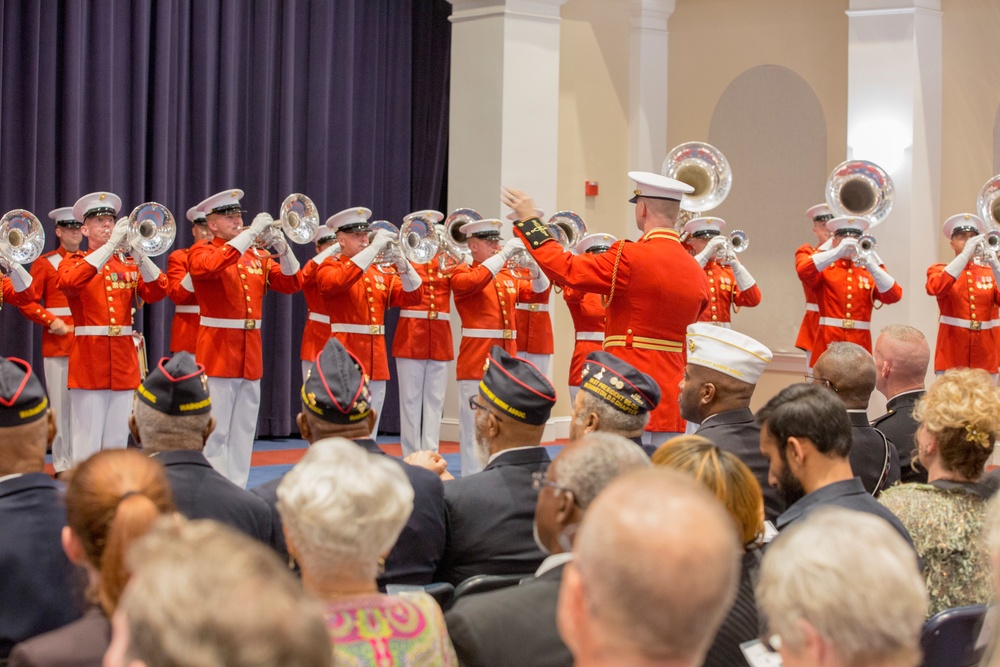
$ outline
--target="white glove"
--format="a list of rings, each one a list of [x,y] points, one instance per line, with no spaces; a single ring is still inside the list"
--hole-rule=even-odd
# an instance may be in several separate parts
[[[284,251],[280,253],[279,261],[280,269],[283,275],[292,276],[296,274],[300,269],[300,265],[298,259],[290,249],[287,243],[283,243],[284,247]]]
[[[133,254],[133,256],[139,264],[140,274],[145,282],[154,282],[160,276],[160,269],[150,258],[140,254],[137,256]]]
[[[998,284],[1000,284],[1000,258],[998,258],[996,253],[991,252],[986,254],[985,258],[991,269],[994,277],[994,281]]]
[[[381,250],[390,242],[395,240],[396,236],[387,230],[378,230],[374,236],[369,246],[365,248],[352,257],[350,261],[363,271],[367,270]]]
[[[547,276],[541,271],[539,271],[539,277],[531,280],[532,291],[536,293],[540,293],[545,291],[550,286],[550,282]]]
[[[180,282],[181,287],[187,291],[193,294],[193,283],[189,273],[186,273],[184,277]]]
[[[881,293],[885,292],[892,288],[895,282],[893,278],[883,269],[872,261],[870,264],[866,264],[865,267],[873,277],[877,291]]]
[[[271,247],[272,247],[276,254],[281,255],[288,253],[290,247],[286,241],[283,233],[278,233],[275,238],[274,242]]]
[[[314,257],[309,260],[319,265],[323,263],[329,257],[340,252],[341,251],[341,247],[339,243],[333,243]]]
[[[250,247],[263,230],[267,228],[274,220],[267,212],[262,212],[255,217],[250,226],[246,228],[233,238],[226,243],[239,251],[241,255],[247,252]]]
[[[488,269],[494,276],[503,268],[507,261],[507,258],[504,254],[503,250],[482,262],[482,266]]]
[[[10,267],[9,276],[15,292],[22,292],[32,285],[32,275],[18,263],[11,263]]]
[[[409,261],[404,258],[396,264],[398,274],[400,278],[404,292],[411,292],[421,287],[422,281],[419,274],[413,268]]]
[[[128,222],[128,218],[121,218],[116,223],[107,244],[109,246],[113,249],[117,247],[126,236],[128,232],[129,223]]]
[[[717,235],[710,239],[704,249],[694,257],[702,268],[716,255],[717,255],[720,247],[727,243],[727,239],[721,235]]]
[[[516,237],[505,242],[502,247],[499,254],[502,255],[505,262],[516,250],[526,250],[524,243],[520,238]]]
[[[858,245],[857,240],[850,238],[844,238],[836,248],[816,253],[812,255],[812,259],[817,271],[822,271],[839,259],[851,253],[856,252]]]
[[[272,217],[269,213],[263,212],[256,215],[248,229],[252,232],[254,237],[258,236],[260,233],[274,222]]]
[[[985,235],[980,235],[970,238],[966,243],[963,249],[945,268],[945,272],[957,279],[971,260],[976,251],[985,241]]]
[[[737,261],[733,261],[730,265],[731,270],[733,271],[736,283],[740,291],[745,291],[755,285],[755,280],[748,270],[743,265]]]

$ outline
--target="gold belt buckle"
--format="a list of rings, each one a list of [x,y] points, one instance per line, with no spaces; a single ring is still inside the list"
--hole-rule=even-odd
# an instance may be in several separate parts
[[[252,319],[246,319],[244,322],[244,330],[250,331],[256,329],[256,321]]]
[[[436,320],[438,317],[438,313],[434,311],[429,311],[428,314],[428,319],[431,320]]]
[[[846,329],[853,329],[854,327],[854,320],[852,319],[843,319],[842,323],[842,327]]]
[[[370,326],[370,335],[378,335],[381,333],[380,328],[381,325],[373,324],[371,325]]]
[[[981,322],[979,321],[972,321],[970,326],[970,330],[977,331],[981,329]]]
[[[513,334],[512,330],[507,329],[503,329],[503,339],[507,340],[511,340],[513,338]]]
[[[531,311],[536,312],[540,309],[539,308],[540,304],[532,303],[533,304],[529,304],[530,308]]]
[[[108,325],[108,336],[120,336],[122,328],[121,325]]]

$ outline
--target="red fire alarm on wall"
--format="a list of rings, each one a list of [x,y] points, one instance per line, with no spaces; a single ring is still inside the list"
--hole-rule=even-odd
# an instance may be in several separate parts
[[[599,192],[598,181],[589,181],[589,180],[585,182],[585,196],[597,196]]]

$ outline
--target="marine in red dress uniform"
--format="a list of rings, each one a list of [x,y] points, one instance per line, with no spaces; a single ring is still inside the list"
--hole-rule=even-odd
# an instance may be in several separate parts
[[[58,248],[40,256],[31,266],[32,284],[36,299],[20,308],[22,314],[30,320],[44,327],[42,335],[43,366],[47,391],[57,424],[57,432],[52,444],[52,462],[57,473],[70,468],[70,440],[72,429],[68,384],[68,366],[69,354],[74,340],[72,316],[66,296],[57,286],[57,268],[67,255],[78,251],[82,240],[82,223],[73,218],[72,207],[63,207],[50,212],[49,217],[55,221],[55,234],[58,240]]]
[[[806,282],[800,281],[804,292],[806,313],[805,311],[794,346],[806,352],[807,366],[810,366],[810,361],[813,343],[819,327],[819,311],[815,291]],[[834,218],[826,204],[818,204],[808,209],[806,215],[812,221],[813,231],[817,238],[817,245],[803,244],[796,249],[795,258],[796,266],[816,252],[830,249],[830,243],[831,234],[826,227],[826,223]]]
[[[761,293],[753,277],[738,259],[735,253],[725,254],[729,242],[720,234],[726,224],[723,219],[712,217],[697,217],[686,223],[684,229],[688,236],[688,243],[692,253],[708,278],[710,297],[710,303],[700,315],[699,320],[731,329],[731,315],[734,309],[757,306],[761,301]]]
[[[188,269],[188,255],[190,248],[174,250],[168,257],[166,272],[169,280],[168,296],[175,305],[171,327],[170,350],[173,354],[183,350],[195,355],[200,322],[200,316],[197,299]],[[205,215],[196,206],[189,209],[186,216],[192,225],[193,245],[203,240],[211,240],[211,234],[208,230]]]
[[[813,365],[831,342],[844,341],[856,343],[871,352],[870,318],[877,299],[885,304],[897,303],[902,297],[902,289],[878,262],[873,252],[861,260],[854,260],[859,249],[857,239],[870,225],[864,218],[838,217],[828,222],[827,227],[833,234],[833,245],[831,249],[800,257],[796,267],[800,279],[815,291],[819,310],[819,327],[809,362]]]
[[[606,311],[602,295],[563,287],[562,294],[570,313],[574,325],[575,343],[570,363],[568,380],[571,402],[574,402],[582,381],[582,373],[587,356],[592,352],[603,350]],[[606,252],[617,240],[613,235],[599,233],[586,236],[577,245],[576,250],[577,254],[600,254]]]
[[[302,288],[299,264],[283,236],[273,245],[279,261],[274,261],[269,252],[251,247],[258,235],[274,221],[267,213],[259,213],[248,228],[243,227],[241,199],[244,192],[235,189],[212,195],[197,207],[206,214],[207,225],[214,238],[194,244],[188,253],[189,271],[200,311],[200,325],[196,349],[196,360],[204,365],[212,401],[212,413],[217,426],[205,444],[204,453],[215,469],[241,487],[245,487],[248,478],[260,399],[260,379],[263,374],[261,324],[263,297],[269,289],[290,295]]]
[[[680,242],[677,232],[673,228],[682,194],[694,191],[689,185],[656,174],[645,172],[629,172],[637,184],[634,197],[636,222],[643,235],[637,242],[619,241],[603,255],[576,255],[562,250],[545,225],[531,216],[532,202],[521,190],[505,189],[502,194],[503,201],[524,217],[515,226],[515,233],[527,243],[534,258],[549,276],[572,288],[601,294],[607,296],[607,316],[604,349],[654,378],[665,396],[652,413],[647,429],[648,444],[657,445],[675,433],[684,432],[685,425],[680,416],[677,399],[684,366],[684,343],[687,326],[695,321],[709,302],[709,288],[705,274]]]
[[[301,271],[303,285],[302,289],[308,312],[301,340],[300,359],[302,366],[302,379],[304,383],[310,368],[330,337],[330,317],[318,286],[316,278],[319,268],[327,258],[340,253],[340,247],[336,240],[336,232],[328,228],[321,228],[315,241],[316,255],[305,263]]]
[[[998,368],[996,331],[993,327],[997,317],[1000,295],[994,275],[1000,273],[1000,263],[993,252],[984,253],[987,259],[977,258],[977,250],[984,249],[986,226],[979,217],[971,214],[960,214],[950,217],[944,224],[943,233],[949,240],[956,257],[949,264],[937,263],[928,268],[926,290],[929,295],[936,297],[940,313],[938,337],[934,363],[934,372],[941,373],[953,367],[979,368],[996,375]]]
[[[128,438],[128,421],[134,389],[140,384],[140,368],[132,333],[132,309],[140,306],[139,300],[150,304],[166,297],[168,281],[166,275],[147,257],[133,248],[128,256],[117,255],[116,250],[127,234],[128,222],[124,217],[115,224],[114,218],[121,206],[120,198],[112,194],[98,191],[81,197],[73,207],[74,217],[83,223],[83,234],[88,237],[89,251],[69,254],[60,263],[57,274],[57,286],[66,294],[73,319],[75,336],[70,353],[68,379],[72,418],[71,460],[75,465],[102,449],[126,447]]]

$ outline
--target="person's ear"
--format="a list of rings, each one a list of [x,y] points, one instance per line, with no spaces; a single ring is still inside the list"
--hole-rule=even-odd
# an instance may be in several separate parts
[[[565,527],[576,522],[575,519],[575,508],[576,510],[575,496],[571,490],[560,490],[557,494],[556,516],[556,520],[561,527]]]
[[[211,416],[203,432],[203,445],[206,444],[209,437],[216,427],[216,420]]]
[[[82,543],[79,538],[72,530],[69,526],[63,526],[61,534],[61,541],[63,550],[70,562],[80,567],[86,563],[86,555]]]
[[[369,432],[373,432],[375,428],[377,421],[377,411],[373,408],[369,413],[366,419],[366,422]],[[372,435],[377,435],[376,433]]]
[[[487,427],[487,432],[491,439],[496,437],[499,433],[500,429],[500,421],[492,411],[488,413],[486,425]]]
[[[296,417],[296,423],[300,433],[301,438],[307,442],[311,442],[311,430],[307,418],[303,412],[299,412]]]
[[[789,464],[794,463],[797,467],[801,467],[804,463],[807,453],[803,442],[798,438],[793,436],[788,438],[785,453],[785,457]]]
[[[714,399],[716,395],[716,388],[714,384],[709,382],[710,383],[705,383],[700,387],[699,392],[700,402],[703,404],[710,404]]]
[[[599,430],[600,422],[600,418],[598,414],[594,412],[590,412],[587,416],[584,422],[584,432],[587,433],[595,432]]]
[[[50,407],[47,417],[47,443],[50,448],[57,434],[58,430],[56,420],[56,416],[53,410]]]

